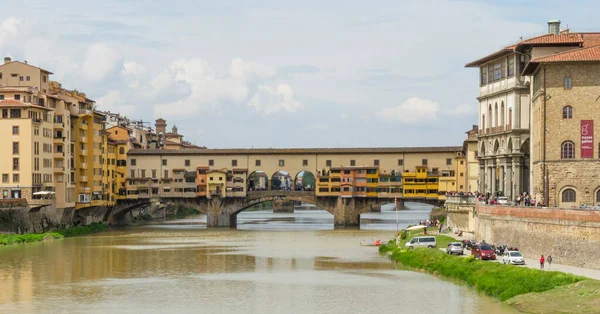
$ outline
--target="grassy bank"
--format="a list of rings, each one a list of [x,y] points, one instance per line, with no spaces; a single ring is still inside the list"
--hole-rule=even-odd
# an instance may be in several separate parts
[[[481,292],[504,301],[516,296],[534,292],[542,292],[581,281],[587,278],[564,273],[544,271],[476,260],[471,257],[466,258],[450,256],[439,250],[426,249],[402,250],[389,245],[380,246],[380,252],[390,252],[391,259],[411,268],[424,270],[430,273],[461,281]]]
[[[108,230],[110,228],[106,225],[101,223],[93,223],[87,226],[80,226],[59,230],[53,232],[36,234],[12,234],[0,235],[0,245],[8,245],[18,243],[22,243],[37,242],[42,241],[46,239],[60,239],[66,237],[70,237],[86,235],[99,232]]]
[[[567,313],[590,314],[595,314],[600,312],[600,281],[594,280],[584,280],[571,285],[562,286],[551,290],[539,293],[532,293],[517,296],[507,301],[508,304],[516,308],[520,311],[527,313],[543,314],[548,313]]]

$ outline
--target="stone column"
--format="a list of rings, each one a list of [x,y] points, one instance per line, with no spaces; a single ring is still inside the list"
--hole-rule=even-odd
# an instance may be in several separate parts
[[[513,157],[512,162],[512,166],[514,173],[514,182],[516,185],[516,192],[518,195],[522,193],[522,184],[521,186],[522,180],[522,169],[520,159],[520,157]]]
[[[496,192],[497,187],[496,186],[496,165],[494,161],[492,161],[490,169],[491,169],[491,189],[490,187],[491,196],[493,197],[495,192]]]
[[[479,160],[479,166],[478,183],[478,187],[477,191],[481,193],[484,193],[485,191],[486,175],[486,173],[485,160]]]
[[[497,185],[497,190],[500,191],[505,192],[504,189],[505,171],[505,166],[503,161],[501,159],[499,162],[499,170],[500,168],[498,187]]]
[[[506,172],[505,193],[505,194],[512,202],[516,198],[514,194],[513,193],[513,185],[512,178],[513,180],[512,170],[512,166],[509,159],[508,158],[505,162]]]

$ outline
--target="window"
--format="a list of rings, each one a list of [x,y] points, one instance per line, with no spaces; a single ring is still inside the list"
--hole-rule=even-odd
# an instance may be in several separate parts
[[[142,169],[141,172],[141,178],[146,178],[146,174],[145,176],[146,173],[146,170],[144,169]]]
[[[13,171],[18,171],[19,169],[19,158],[13,158]]]
[[[169,177],[169,172],[168,170],[164,170],[163,177],[165,179]]]
[[[350,166],[355,166],[356,164],[355,160],[350,160]]]
[[[285,166],[285,161],[283,160],[279,160],[279,166],[281,167]]]
[[[261,160],[255,160],[255,166],[261,166]]]
[[[20,100],[20,95],[18,94],[16,95],[14,95],[14,99],[16,100]]]
[[[463,165],[464,164],[464,160],[461,160],[460,163],[460,165]]]
[[[232,160],[232,167],[237,167],[238,163],[237,164],[237,160]]]
[[[130,177],[133,178],[135,177],[135,170],[130,170]]]
[[[599,189],[596,193],[596,202],[600,202],[600,191]]]
[[[572,79],[569,77],[565,77],[564,80],[564,89],[567,90],[571,90],[572,88]]]
[[[186,167],[189,167],[191,164],[190,160],[185,160],[185,162],[184,163]]]
[[[502,60],[498,62],[497,63],[488,65],[488,82],[490,83],[504,78],[505,76],[505,60]]]
[[[376,159],[374,161],[374,166],[379,166],[379,161],[380,160]]]
[[[485,66],[483,67],[481,67],[481,81],[480,83],[482,86],[487,84],[487,67]]]
[[[19,174],[13,174],[13,183],[19,183],[20,181],[20,179]]]
[[[162,161],[162,166],[167,166],[167,161],[168,160],[164,159]]]
[[[574,157],[574,143],[571,141],[564,141],[561,145],[561,159],[573,159]]]
[[[214,166],[214,160],[209,160],[209,166]]]
[[[332,163],[332,161],[330,160],[326,160],[326,167],[331,167]]]
[[[125,154],[125,152],[124,147],[120,147],[119,150],[119,154]]]
[[[47,77],[45,75],[42,77],[43,79],[44,84],[47,80]]]
[[[213,177],[209,177],[209,180],[212,181],[213,181]]]
[[[460,173],[460,177],[463,177],[464,175],[464,173]]]
[[[30,76],[26,76],[26,81],[30,81]]]
[[[136,159],[131,159],[130,165],[132,166],[136,166]]]
[[[2,174],[2,182],[5,183],[9,183],[9,174]]]
[[[572,115],[573,108],[570,106],[567,106],[563,107],[563,119],[571,119],[573,118]]]
[[[398,159],[398,161],[397,162],[398,166],[403,166],[403,159]]]
[[[21,110],[19,109],[10,109],[10,118],[21,118]]]
[[[152,178],[156,178],[156,169],[152,169]]]
[[[12,134],[14,135],[18,135],[19,133],[19,126],[13,126],[12,129]]]
[[[24,77],[22,76],[20,76],[19,79],[20,81],[24,81]]]
[[[18,155],[19,153],[19,142],[13,142],[13,146],[12,147],[13,151],[13,155]]]
[[[573,189],[569,188],[566,189],[561,192],[561,198],[562,202],[576,202],[576,193]]]
[[[452,159],[451,158],[447,158],[446,161],[446,165],[452,165]]]
[[[307,165],[308,167],[308,160],[303,160],[302,162],[302,166],[306,167]]]
[[[508,59],[508,72],[507,76],[509,77],[514,76],[515,66],[515,61],[513,56],[510,56]]]
[[[422,165],[426,166],[428,164],[428,160],[426,159],[422,159]]]
[[[4,95],[0,95],[0,100],[4,100]],[[1,76],[0,78],[1,80]]]

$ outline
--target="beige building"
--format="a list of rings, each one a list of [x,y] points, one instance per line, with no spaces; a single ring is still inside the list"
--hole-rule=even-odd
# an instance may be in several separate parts
[[[465,155],[465,164],[466,162],[465,171],[465,192],[472,192],[470,193],[478,192],[479,172],[478,147],[477,139],[479,128],[478,130],[478,126],[474,125],[472,130],[467,132],[467,138],[464,142],[463,147],[463,151]]]
[[[600,205],[600,142],[594,134],[594,125],[600,123],[600,112],[598,108],[598,95],[600,95],[600,46],[585,43],[586,34],[572,34],[584,42],[566,51],[532,59],[525,69],[524,74],[532,76],[531,92],[532,96],[532,149],[531,153],[533,174],[533,183],[532,194],[540,203],[566,208],[577,207],[581,205],[594,206]]]
[[[371,167],[376,170],[374,176],[366,185],[367,196],[377,197],[381,191],[378,182],[380,175],[397,174],[412,171],[418,166],[434,170],[446,179],[442,192],[459,190],[457,172],[462,155],[462,147],[418,147],[413,148],[306,149],[192,149],[172,150],[164,149],[150,150],[134,149],[129,151],[127,162],[130,166],[128,179],[133,189],[143,174],[152,174],[152,181],[144,184],[152,193],[145,197],[181,197],[182,194],[175,193],[175,188],[185,189],[193,187],[191,178],[188,186],[178,186],[177,178],[185,179],[187,174],[198,171],[195,183],[197,195],[205,195],[198,186],[202,181],[207,182],[207,196],[219,190],[220,195],[227,195],[230,188],[237,192],[234,196],[241,196],[240,183],[247,189],[271,189],[273,178],[280,176],[280,170],[289,173],[292,185],[291,190],[295,189],[295,179],[301,171],[311,172],[320,182],[317,191],[319,196],[323,178],[328,178],[329,185],[334,184],[330,169],[338,167]],[[216,173],[223,173],[223,186],[219,181],[215,181]],[[439,198],[438,182],[436,179],[434,195]],[[210,178],[213,173],[212,185]]]
[[[573,49],[590,46],[600,43],[600,33],[571,33],[567,30],[560,30],[560,21],[549,21],[548,26],[548,34],[522,40],[468,64],[465,66],[479,68],[479,76],[480,94],[478,98],[479,104],[479,129],[478,142],[480,166],[479,173],[479,191],[495,194],[503,194],[513,199],[521,192],[530,190],[531,172],[529,131],[531,118],[530,113],[530,76],[521,74],[530,60]]]

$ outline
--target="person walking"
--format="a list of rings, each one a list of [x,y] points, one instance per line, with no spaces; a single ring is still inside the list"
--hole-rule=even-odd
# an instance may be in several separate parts
[[[540,269],[543,270],[544,270],[544,266],[545,260],[544,255],[541,255],[539,262],[540,262]]]
[[[548,269],[551,269],[552,260],[552,256],[550,255],[548,255],[547,260],[548,265]]]

